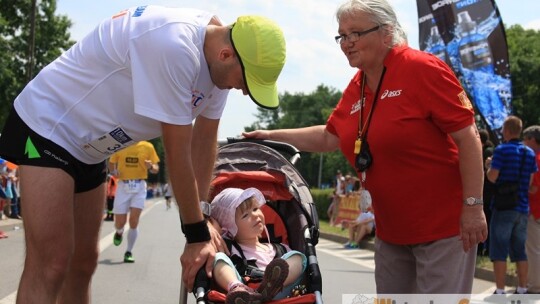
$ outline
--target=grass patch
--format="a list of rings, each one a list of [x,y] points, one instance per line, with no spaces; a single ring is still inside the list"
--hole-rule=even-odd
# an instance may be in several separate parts
[[[477,267],[493,271],[493,264],[489,257],[487,256],[477,256],[476,265]],[[507,263],[507,269],[506,273],[509,275],[516,276],[517,274],[516,263],[511,262],[508,258]]]
[[[339,227],[331,226],[327,220],[319,220],[320,231],[326,233],[342,236],[348,238],[348,230],[342,230],[341,227]]]

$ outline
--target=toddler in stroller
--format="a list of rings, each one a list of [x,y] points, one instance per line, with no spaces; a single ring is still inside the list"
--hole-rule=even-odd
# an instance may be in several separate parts
[[[294,166],[295,162],[299,159],[300,153],[296,148],[288,144],[270,141],[237,140],[229,137],[226,143],[221,142],[214,168],[214,176],[209,197],[212,199],[225,190],[231,188],[246,189],[256,187],[258,191],[264,195],[266,203],[260,207],[265,217],[266,228],[260,242],[278,243],[285,244],[292,249],[302,253],[307,257],[307,266],[301,277],[301,283],[295,286],[289,297],[268,302],[274,304],[322,304],[322,278],[317,259],[315,247],[318,241],[319,231],[317,211],[307,184]],[[224,303],[226,299],[226,291],[229,286],[219,287],[215,280],[219,275],[215,273],[210,281],[207,277],[205,271],[199,271],[192,291],[197,304],[203,304]],[[187,290],[181,283],[180,304],[187,304]],[[257,291],[259,285],[248,282],[248,286]],[[205,209],[208,215],[212,204],[206,204]],[[230,241],[229,252],[235,244]],[[275,246],[277,252],[281,246]],[[232,279],[237,278],[235,272]],[[231,213],[231,220],[235,213]],[[240,247],[239,253],[243,252]],[[289,156],[289,160],[284,157]],[[273,259],[277,261],[282,259]]]
[[[264,234],[271,239],[265,224],[265,218],[261,208],[266,202],[263,194],[255,188],[242,189],[236,188],[227,188],[217,195],[211,203],[211,215],[221,227],[223,237],[231,244],[230,257],[221,252],[217,254],[214,264],[213,276],[218,286],[227,291],[225,304],[249,303],[253,304],[267,302],[273,299],[281,299],[289,296],[294,286],[300,283],[302,273],[306,270],[307,259],[303,253],[290,249],[287,245],[279,243],[261,243],[258,238]],[[255,290],[245,284],[244,278],[253,281],[263,280]]]

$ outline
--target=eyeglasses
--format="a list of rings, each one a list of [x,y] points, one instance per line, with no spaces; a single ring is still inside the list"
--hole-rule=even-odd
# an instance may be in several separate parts
[[[367,34],[378,30],[381,26],[379,25],[364,31],[359,31],[353,32],[347,35],[343,35],[335,36],[335,40],[337,44],[342,44],[347,41],[350,42],[355,42],[359,40],[361,36],[363,36]]]

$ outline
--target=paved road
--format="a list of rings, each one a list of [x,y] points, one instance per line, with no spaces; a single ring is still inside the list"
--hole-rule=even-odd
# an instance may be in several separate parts
[[[141,219],[139,238],[134,249],[134,256],[137,261],[133,264],[123,264],[124,243],[117,247],[112,244],[113,226],[111,222],[103,222],[100,246],[101,251],[98,268],[93,280],[92,293],[93,303],[137,304],[178,303],[179,299],[180,264],[179,255],[184,245],[184,239],[180,231],[177,209],[166,210],[163,199],[148,200]],[[340,243],[322,239],[316,249],[323,277],[323,299],[326,304],[342,303],[342,296],[348,294],[375,294],[373,252],[368,250],[344,250]],[[13,304],[16,294],[16,290],[24,259],[23,229],[8,231],[9,238],[0,240],[0,304]],[[474,283],[474,293],[492,292],[493,283],[477,279]],[[188,295],[188,304],[195,303],[193,296]]]

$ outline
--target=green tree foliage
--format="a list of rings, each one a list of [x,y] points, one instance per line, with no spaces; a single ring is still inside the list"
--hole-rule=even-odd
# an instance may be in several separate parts
[[[27,68],[28,69],[31,29],[31,20],[32,0],[0,0],[0,57],[0,125],[4,124],[7,115],[15,98],[28,82]],[[70,47],[75,42],[70,40],[69,28],[73,25],[67,16],[56,15],[56,0],[43,0],[37,2],[35,18],[35,33],[33,75],[37,74],[41,69]]]
[[[536,125],[540,124],[540,83],[539,79],[540,75],[540,31],[530,30],[526,30],[518,25],[514,25],[506,29],[511,74],[513,97],[512,101],[514,114],[522,119],[524,126]]]
[[[257,121],[249,127],[244,128],[247,131],[258,129],[273,129],[294,128],[325,124],[332,111],[341,97],[341,92],[323,85],[319,85],[314,92],[307,94],[301,93],[291,94],[286,92],[280,96],[280,107],[276,110],[269,110],[258,108]],[[329,184],[331,187],[337,169],[343,172],[349,171],[354,172],[340,152],[336,152],[326,153],[322,154],[322,165],[321,184]],[[300,161],[296,166],[301,174],[311,186],[317,187],[319,180],[319,170],[321,158],[321,153],[312,153],[302,152]]]

